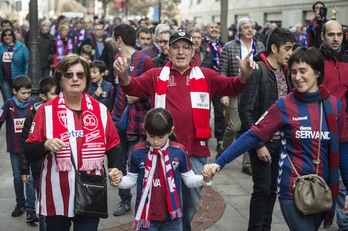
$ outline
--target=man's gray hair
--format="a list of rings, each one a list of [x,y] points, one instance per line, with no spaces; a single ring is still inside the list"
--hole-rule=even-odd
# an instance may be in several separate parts
[[[166,24],[159,24],[155,27],[155,31],[154,33],[155,35],[159,35],[160,33],[161,32],[166,30],[170,30],[171,28]]]
[[[44,25],[46,25],[51,26],[52,24],[50,20],[46,19],[45,19],[41,22],[41,26]]]
[[[246,18],[243,18],[239,19],[238,23],[237,24],[237,31],[240,31],[241,30],[243,25],[249,22],[251,22],[255,28],[255,21],[253,19],[245,17]]]

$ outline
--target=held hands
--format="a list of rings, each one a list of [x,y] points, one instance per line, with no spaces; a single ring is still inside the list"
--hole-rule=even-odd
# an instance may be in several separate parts
[[[67,147],[65,143],[59,139],[58,138],[55,138],[51,139],[47,139],[44,144],[45,149],[51,152],[57,152],[61,150],[63,148]]]
[[[239,78],[242,83],[247,83],[247,82],[254,70],[259,68],[257,63],[251,59],[250,58],[254,51],[253,48],[243,60],[238,56],[236,56],[238,63],[238,65],[241,71],[241,74]]]
[[[202,173],[201,173],[204,179],[204,181],[209,182],[211,181],[216,173],[220,171],[220,166],[214,163],[210,164],[206,164],[203,169]]]
[[[123,175],[121,171],[116,168],[110,168],[109,171],[108,175],[109,177],[111,186],[116,187],[118,187],[120,184],[122,180]]]

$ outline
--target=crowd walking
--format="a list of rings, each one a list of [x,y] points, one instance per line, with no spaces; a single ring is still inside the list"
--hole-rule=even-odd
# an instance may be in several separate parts
[[[0,86],[4,102],[0,111],[0,126],[6,124],[7,151],[10,156],[14,190],[16,196],[11,217],[18,217],[26,212],[26,223],[38,225],[40,231],[63,230],[97,231],[102,218],[108,217],[108,210],[100,204],[113,204],[112,218],[116,220],[130,213],[134,214],[133,230],[165,230],[190,231],[195,229],[191,224],[201,200],[202,185],[220,187],[211,180],[224,167],[242,154],[241,173],[246,175],[252,185],[248,210],[246,229],[250,231],[267,231],[273,229],[274,208],[279,206],[287,227],[292,231],[314,231],[332,226],[335,220],[340,231],[348,230],[348,201],[345,190],[348,185],[347,131],[347,61],[346,33],[342,22],[337,21],[338,7],[332,8],[330,20],[324,2],[318,1],[312,4],[314,17],[305,28],[300,22],[290,29],[273,22],[266,23],[264,28],[248,17],[241,18],[229,30],[229,41],[222,41],[220,24],[213,21],[206,24],[183,23],[180,28],[171,20],[155,23],[148,20],[124,21],[117,17],[112,22],[107,18],[68,18],[62,15],[54,23],[47,19],[40,20],[39,32],[40,48],[40,96],[44,101],[38,102],[31,95],[33,83],[28,75],[29,45],[29,29],[15,30],[11,21],[2,18],[0,32]],[[313,173],[320,176],[327,185],[332,202],[326,210],[308,215],[300,212],[294,190],[300,176]],[[101,193],[97,202],[91,198],[96,192]],[[210,120],[213,115],[214,126],[210,128]],[[135,186],[134,200],[130,188]],[[214,140],[214,153],[209,145]],[[88,199],[79,200],[81,194]],[[80,185],[81,180],[91,181]],[[106,190],[113,195],[106,196]]]

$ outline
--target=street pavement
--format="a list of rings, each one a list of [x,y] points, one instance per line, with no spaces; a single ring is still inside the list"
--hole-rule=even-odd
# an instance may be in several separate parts
[[[192,229],[194,231],[206,230],[207,231],[243,231],[247,230],[248,218],[248,210],[250,198],[252,191],[252,181],[251,177],[241,172],[241,158],[238,158],[232,163],[226,166],[221,172],[216,175],[212,186],[204,186],[202,193],[202,200],[199,206],[197,214],[193,222]],[[9,155],[6,151],[5,124],[3,125],[0,134],[0,154],[1,158],[0,165],[1,178],[0,189],[0,231],[35,231],[39,229],[36,224],[32,225],[25,222],[25,214],[16,218],[11,217],[11,213],[15,205],[15,198],[12,180],[12,171],[10,165]],[[109,186],[108,190],[109,212],[109,218],[100,220],[99,230],[108,231],[112,231],[131,230],[130,226],[133,219],[134,207],[132,203],[132,209],[125,215],[117,217],[112,215],[112,211],[120,200],[118,196],[118,189]],[[287,227],[280,211],[278,201],[276,201],[273,216],[272,230],[279,231],[285,231],[289,230]],[[215,150],[216,144],[212,138],[209,144],[211,148],[212,157],[208,158],[211,163],[215,158],[216,152]],[[326,231],[338,230],[336,224]],[[134,188],[132,189],[133,196],[135,194]]]

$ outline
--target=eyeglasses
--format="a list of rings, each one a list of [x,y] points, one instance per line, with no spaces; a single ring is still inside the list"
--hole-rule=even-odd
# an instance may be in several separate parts
[[[167,40],[159,40],[158,43],[159,44],[167,45],[169,41]]]
[[[12,37],[12,36],[11,32],[10,34],[4,34],[4,37],[9,36],[7,37]]]
[[[80,79],[84,79],[86,77],[84,72],[64,72],[63,74],[63,78],[64,77],[68,79],[69,79],[73,78],[74,74],[75,73],[79,80]]]

